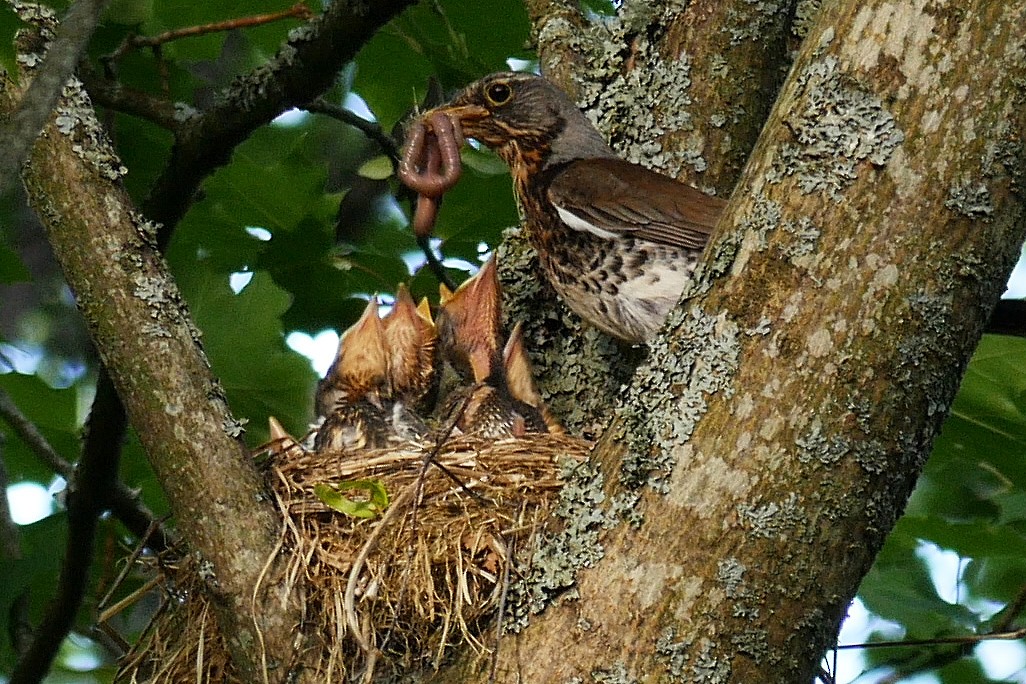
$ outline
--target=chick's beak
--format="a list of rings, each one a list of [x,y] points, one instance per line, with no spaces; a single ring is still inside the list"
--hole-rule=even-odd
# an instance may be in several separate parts
[[[501,317],[501,294],[494,259],[492,259],[473,277],[469,279],[450,295],[443,291],[441,310],[439,316],[439,332],[444,344],[458,358],[464,359],[470,366],[475,382],[481,382],[490,374],[499,361]]]
[[[388,364],[386,341],[382,322],[378,315],[378,303],[376,297],[370,300],[359,320],[343,334],[335,363],[339,376],[352,380],[358,387],[371,389],[385,379]]]
[[[426,321],[404,285],[400,285],[392,310],[383,320],[384,335],[390,357],[389,366],[390,385],[394,394],[401,395],[407,392],[420,390],[422,385],[428,385],[433,371],[430,360],[435,338],[434,326],[430,319]]]

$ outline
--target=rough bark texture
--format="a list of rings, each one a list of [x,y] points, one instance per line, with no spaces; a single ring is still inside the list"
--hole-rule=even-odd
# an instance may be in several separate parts
[[[879,1],[835,3],[824,9],[806,41],[728,209],[728,227],[704,261],[705,284],[671,317],[670,333],[654,345],[588,468],[573,477],[563,495],[570,537],[536,555],[529,599],[564,586],[552,576],[574,562],[584,566],[571,601],[558,601],[500,648],[498,682],[808,682],[866,571],[908,497],[1026,232],[1020,184],[1023,162],[1026,3],[914,2],[899,6]],[[486,681],[486,674],[467,662],[437,677],[438,681]]]
[[[591,21],[583,17],[577,4],[546,0],[532,0],[527,6],[535,25],[543,73],[570,93],[623,156],[711,192],[729,196],[771,105],[788,59],[784,45],[790,29],[791,3],[714,2],[627,4],[616,19]],[[573,430],[594,437],[617,397],[645,352],[623,348],[593,330],[588,330],[560,303],[535,269],[536,256],[523,239],[506,240],[499,259],[510,319],[523,319],[531,350],[543,350],[533,358],[544,393],[554,412]]]
[[[275,552],[279,523],[271,507],[261,498],[262,481],[239,440],[242,426],[231,417],[222,391],[211,373],[192,322],[155,244],[156,227],[135,212],[119,180],[126,171],[115,156],[80,84],[72,78],[22,172],[29,197],[41,219],[93,339],[173,507],[177,525],[207,571],[208,587],[215,600],[238,667],[248,681],[281,681],[289,672],[277,658],[290,656],[300,615],[281,600],[276,587],[260,579]],[[0,111],[11,111],[21,93],[6,76],[0,92]],[[52,17],[44,10],[35,18],[42,26],[52,25]],[[21,89],[32,79],[28,69],[21,74]]]

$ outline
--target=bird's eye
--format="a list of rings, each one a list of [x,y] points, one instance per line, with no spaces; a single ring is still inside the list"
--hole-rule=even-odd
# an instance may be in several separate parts
[[[489,85],[484,92],[489,103],[496,106],[505,104],[512,98],[512,91],[510,87],[507,83],[500,82]]]

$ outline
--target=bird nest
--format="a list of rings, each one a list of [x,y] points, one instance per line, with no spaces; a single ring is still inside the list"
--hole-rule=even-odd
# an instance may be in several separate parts
[[[308,452],[294,445],[272,454],[265,464],[266,478],[282,518],[281,553],[285,587],[302,604],[307,650],[302,663],[323,681],[345,681],[438,666],[454,646],[465,643],[482,652],[495,643],[489,629],[520,566],[530,555],[532,535],[538,531],[561,485],[562,468],[584,460],[589,443],[566,435],[545,434],[495,441],[460,437],[434,452],[424,446],[367,451],[354,455],[336,451]],[[237,681],[194,555],[178,554],[175,559],[155,559],[166,601],[124,661],[116,682]]]

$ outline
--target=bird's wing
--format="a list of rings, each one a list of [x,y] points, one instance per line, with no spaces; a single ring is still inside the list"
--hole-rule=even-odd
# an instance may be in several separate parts
[[[704,247],[726,203],[723,199],[708,195],[668,177],[618,158],[590,158],[571,162],[554,176],[548,188],[548,198],[565,223],[573,229],[587,231],[606,238],[616,235],[629,235],[645,240],[699,251]]]

